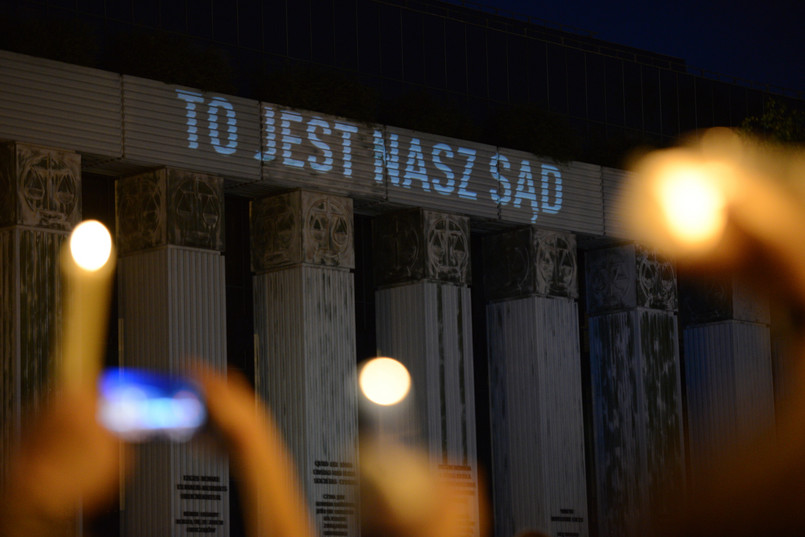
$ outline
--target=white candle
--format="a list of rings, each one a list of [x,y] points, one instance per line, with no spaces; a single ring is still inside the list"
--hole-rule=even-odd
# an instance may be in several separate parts
[[[63,286],[61,354],[57,368],[60,385],[69,389],[93,386],[102,365],[105,347],[110,295],[116,261],[111,236],[106,228],[99,221],[90,220],[80,223],[73,231],[69,240],[62,248],[60,261]]]

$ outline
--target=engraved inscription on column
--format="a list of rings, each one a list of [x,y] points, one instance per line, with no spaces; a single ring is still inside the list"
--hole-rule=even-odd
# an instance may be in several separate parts
[[[187,533],[216,533],[226,522],[223,515],[225,509],[223,505],[229,485],[221,484],[221,477],[214,475],[200,475],[186,474],[181,477],[181,482],[175,486],[179,494],[181,515],[175,519],[175,525],[186,528]],[[204,501],[208,507],[202,510],[195,508],[199,500]]]
[[[378,286],[427,279],[464,285],[468,285],[471,280],[469,218],[461,216],[417,209],[380,216],[373,224],[373,248],[376,253],[375,262],[375,279]]]
[[[353,463],[344,461],[315,460],[313,465],[312,476],[314,484],[340,485],[353,488],[349,494],[334,493],[330,491],[320,493],[315,499],[313,505],[316,522],[322,537],[345,537],[355,530],[356,508],[354,487],[357,487],[356,473]]]
[[[576,298],[578,294],[577,283],[577,262],[576,243],[574,234],[539,229],[530,226],[485,237],[484,243],[484,261],[486,265],[485,288],[489,299],[498,299],[532,295]]]
[[[453,500],[457,505],[455,516],[458,524],[462,526],[455,535],[461,537],[472,537],[479,534],[477,507],[478,503],[477,492],[477,475],[473,467],[465,464],[437,464],[439,477],[453,487],[453,494],[457,497]]]
[[[118,248],[122,254],[169,244],[223,251],[223,183],[222,178],[170,168],[162,168],[150,172],[118,180],[116,187]]]
[[[295,191],[252,201],[251,209],[252,270],[257,273],[302,263],[315,265],[354,268],[353,226],[352,219],[352,199],[305,191]]]
[[[20,143],[7,143],[0,148],[0,172],[3,176],[0,206],[3,210],[0,216],[0,224],[18,224],[48,229],[69,231],[79,222],[81,215],[80,169],[80,156],[75,153]]]

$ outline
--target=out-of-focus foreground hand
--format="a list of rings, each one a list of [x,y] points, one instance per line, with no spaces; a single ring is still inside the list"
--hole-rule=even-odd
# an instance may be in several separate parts
[[[4,537],[39,537],[75,533],[75,519],[79,505],[87,515],[91,515],[117,498],[120,467],[121,443],[96,421],[97,395],[93,389],[67,391],[56,394],[48,405],[23,434],[19,451],[14,454],[10,462],[8,480],[0,502],[0,534]]]
[[[460,537],[468,534],[468,527],[473,518],[472,507],[474,496],[469,496],[453,482],[441,476],[432,469],[427,452],[399,444],[379,442],[361,442],[361,534],[365,537]],[[479,533],[483,537],[489,534],[485,526],[487,503],[482,482],[477,489],[481,514]]]
[[[757,437],[744,445],[731,446],[692,477],[688,500],[672,507],[649,534],[659,537],[735,537],[763,535],[788,536],[805,535],[805,363],[805,330],[801,321],[805,306],[805,248],[800,238],[805,230],[805,152],[804,148],[776,147],[755,143],[723,128],[706,132],[683,147],[651,153],[637,166],[635,175],[624,187],[620,216],[629,224],[632,235],[671,256],[693,273],[718,280],[735,277],[754,285],[760,294],[770,297],[781,318],[790,312],[789,350],[797,365],[785,380],[797,388],[787,404],[778,406],[775,435],[759,430]],[[695,233],[679,233],[680,229],[699,231],[708,220],[716,223],[703,240]],[[713,203],[697,203],[712,196]]]
[[[240,375],[231,372],[228,380],[209,370],[200,370],[194,374],[205,393],[210,419],[226,445],[232,466],[243,487],[241,493],[244,498],[244,516],[250,537],[314,537],[315,533],[292,459],[286,449],[279,431],[272,417],[256,400],[252,389]]]

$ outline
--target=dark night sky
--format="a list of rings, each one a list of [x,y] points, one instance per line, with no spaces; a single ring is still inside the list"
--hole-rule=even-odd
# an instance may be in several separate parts
[[[805,92],[805,0],[735,0],[731,1],[687,0],[656,2],[649,0],[610,0],[603,2],[583,0],[476,0],[467,6],[480,5],[507,10],[591,32],[597,38],[685,59],[689,66],[756,82]],[[457,0],[450,3],[463,3]]]

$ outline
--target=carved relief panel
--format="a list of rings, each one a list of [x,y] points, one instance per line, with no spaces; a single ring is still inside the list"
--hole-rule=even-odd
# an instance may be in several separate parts
[[[223,215],[224,211],[223,180],[218,177],[169,168],[164,168],[118,180],[116,187],[118,246],[122,254],[169,244],[223,251]]]
[[[188,172],[175,169],[167,169],[167,200],[168,218],[167,222],[168,242],[175,245],[190,246],[223,251],[223,227],[224,207],[223,184],[222,178]]]
[[[485,286],[487,297],[491,299],[509,298],[519,296],[533,295],[578,298],[576,241],[574,234],[538,229],[531,226],[489,236],[484,240]]]
[[[738,320],[766,324],[770,324],[770,308],[768,298],[758,295],[747,283],[728,276],[717,279],[701,279],[683,276],[680,279],[680,315],[683,323],[690,324],[722,321],[727,320]]]
[[[627,245],[588,252],[587,257],[587,301],[590,314],[594,314],[638,307],[674,311],[677,307],[676,272],[672,263],[658,256],[654,251],[635,245]]]
[[[81,220],[81,172],[80,155],[67,151],[14,142],[0,146],[0,224],[10,225],[15,224],[51,229],[69,231]]]
[[[586,282],[588,309],[590,314],[602,313],[622,309],[631,308],[636,305],[635,269],[634,246],[624,246],[593,251],[587,253]]]
[[[352,200],[349,198],[307,191],[295,191],[251,201],[252,270],[257,273],[300,263],[348,268],[354,268],[354,260]]]
[[[469,284],[470,276],[470,243],[469,218],[429,211],[423,211],[426,234],[426,251],[428,263],[427,276],[432,279],[460,284]]]
[[[469,285],[471,276],[469,218],[440,212],[415,209],[379,216],[373,223],[373,248],[376,285],[384,285],[426,279]]]
[[[636,262],[637,288],[637,305],[643,307],[673,311],[677,309],[677,280],[675,268],[671,262],[658,255],[656,251],[640,246],[635,246]]]
[[[398,282],[420,280],[425,278],[425,242],[421,227],[421,213],[417,210],[412,210],[382,216],[374,219],[372,223],[372,245],[375,279],[376,284],[381,285]]]

